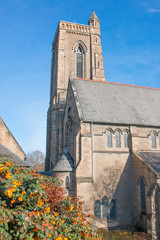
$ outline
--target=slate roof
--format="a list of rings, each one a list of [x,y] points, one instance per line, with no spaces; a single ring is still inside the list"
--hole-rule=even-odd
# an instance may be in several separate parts
[[[26,162],[21,159],[7,148],[4,146],[0,144],[0,155],[6,155],[10,157],[13,163],[21,167],[30,167],[25,163]]]
[[[148,88],[128,85],[122,84],[111,83],[99,81],[78,79],[75,78],[70,80],[72,85],[74,88],[76,93],[76,97],[79,103],[80,117],[82,121],[91,122],[120,124],[148,126],[160,126],[160,89]]]
[[[67,150],[65,150],[61,157],[58,161],[54,167],[52,171],[55,172],[70,172],[74,171],[74,164],[73,160],[69,154]]]
[[[152,168],[157,175],[160,175],[160,152],[137,152],[136,154],[150,167]]]

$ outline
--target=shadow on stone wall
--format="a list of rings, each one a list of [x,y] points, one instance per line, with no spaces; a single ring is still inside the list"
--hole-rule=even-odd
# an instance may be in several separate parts
[[[134,190],[133,177],[132,164],[132,160],[131,155],[130,153],[123,169],[120,162],[120,158],[117,162],[116,166],[106,167],[103,172],[103,175],[100,175],[96,182],[94,184],[94,193],[95,193],[93,198],[94,203],[97,199],[102,202],[102,200],[105,195],[108,199],[108,211],[107,215],[108,215],[106,219],[103,219],[102,213],[101,215],[101,220],[96,220],[94,221],[98,223],[99,226],[101,221],[102,228],[103,227],[110,229],[108,230],[113,230],[118,228],[123,229],[133,229],[134,227],[133,218],[134,214],[133,212]],[[110,202],[111,204],[112,199],[116,199],[116,215],[115,219],[111,219],[110,213],[111,209]],[[103,206],[102,204],[101,211],[102,212],[103,212]]]

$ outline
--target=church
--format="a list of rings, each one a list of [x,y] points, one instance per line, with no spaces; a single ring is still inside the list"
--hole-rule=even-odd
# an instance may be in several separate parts
[[[61,21],[59,22],[53,42],[52,47],[51,81],[50,90],[50,101],[47,116],[47,135],[46,158],[45,167],[46,171],[52,171],[53,176],[63,180],[63,183],[69,196],[79,196],[83,197],[85,212],[93,214],[95,218],[92,223],[94,228],[105,228],[111,230],[118,229],[138,229],[152,235],[152,239],[160,239],[160,103],[160,89],[116,83],[106,82],[104,73],[101,41],[100,22],[94,11],[86,25]]]

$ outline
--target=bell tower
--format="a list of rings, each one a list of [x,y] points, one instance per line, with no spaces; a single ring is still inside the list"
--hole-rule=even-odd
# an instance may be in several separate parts
[[[68,83],[70,77],[79,78],[98,80],[105,81],[104,71],[103,66],[103,60],[101,43],[100,28],[100,22],[93,9],[93,12],[89,20],[88,25],[67,22],[65,21],[60,21],[58,25],[54,39],[52,45],[51,79],[50,90],[50,100],[48,112],[47,117],[47,134],[46,157],[45,168],[47,171],[52,169],[57,161],[61,156],[64,150],[63,141],[63,120],[65,108]]]

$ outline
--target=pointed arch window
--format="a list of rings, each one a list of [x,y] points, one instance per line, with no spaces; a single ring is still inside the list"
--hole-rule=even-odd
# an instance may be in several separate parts
[[[117,130],[115,134],[116,136],[116,147],[121,147],[120,136],[120,132],[118,131]]]
[[[116,200],[114,199],[112,199],[110,205],[110,219],[115,219],[116,217]]]
[[[108,215],[108,199],[105,195],[105,197],[103,197],[102,202],[102,207],[103,219],[107,219]]]
[[[124,147],[127,148],[128,146],[128,132],[126,130],[124,133]]]
[[[69,177],[67,175],[66,180],[66,189],[69,189]]]
[[[140,181],[139,185],[140,183],[140,192],[141,206],[141,212],[142,214],[146,214],[146,204],[145,189],[145,183],[143,178],[141,178]]]
[[[83,47],[79,46],[76,51],[76,77],[81,78],[83,78],[83,53],[82,48]]]
[[[156,135],[153,131],[151,134],[152,144],[152,148],[156,148]]]
[[[108,130],[107,133],[107,145],[108,147],[112,147],[112,134],[110,130]]]
[[[101,202],[98,200],[95,201],[94,210],[94,214],[96,219],[101,219]]]

